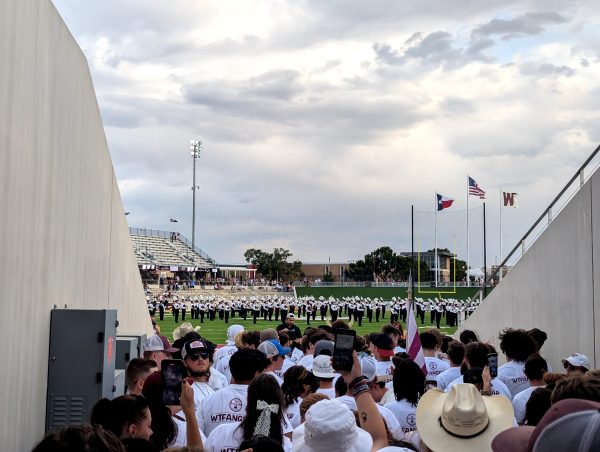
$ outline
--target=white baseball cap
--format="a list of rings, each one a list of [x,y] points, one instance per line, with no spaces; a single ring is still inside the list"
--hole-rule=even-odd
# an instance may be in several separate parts
[[[326,355],[319,355],[314,358],[312,368],[312,372],[316,378],[334,378],[335,374],[331,362],[331,357]]]
[[[572,366],[577,367],[582,367],[589,371],[590,367],[590,360],[585,355],[578,353],[574,353],[566,358],[562,360],[563,366],[567,362],[571,364]]]
[[[370,356],[365,356],[360,359],[361,369],[361,374],[366,378],[369,383],[373,381],[377,374],[377,370],[376,361],[374,357]]]

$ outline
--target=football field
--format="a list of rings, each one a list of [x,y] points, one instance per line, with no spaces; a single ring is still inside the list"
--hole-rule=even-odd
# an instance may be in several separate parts
[[[210,321],[205,318],[203,323],[186,315],[186,321],[190,322],[194,327],[198,325],[201,327],[199,334],[209,340],[217,344],[223,344],[226,340],[226,332],[228,327],[233,324],[240,324],[247,330],[256,330],[260,331],[267,328],[274,328],[282,322],[278,322],[258,319],[255,326],[251,317],[244,321],[244,320],[237,317],[229,319],[229,325],[217,317],[214,321]],[[376,323],[374,318],[371,324],[365,318],[359,328],[357,321],[352,325],[352,329],[355,329],[359,335],[364,335],[373,332],[379,332],[382,326],[389,324],[389,312],[386,312],[386,318]],[[171,342],[173,341],[172,333],[175,328],[182,323],[181,316],[177,325],[174,321],[174,318],[169,314],[165,313],[164,320],[160,321],[157,315],[156,320],[161,330],[161,334],[166,335]],[[450,335],[456,331],[456,327],[451,328],[445,325],[444,320],[441,321],[440,328],[443,333]],[[433,326],[429,321],[429,313],[426,313],[425,320],[425,325],[421,325],[420,320],[417,323],[420,330]],[[302,318],[295,320],[302,332],[307,326],[306,320]],[[322,324],[326,324],[326,322],[321,322],[320,318],[317,314],[316,321],[310,320],[310,327],[315,327]],[[406,325],[401,322],[404,329],[406,330]],[[342,317],[342,319],[347,320],[347,318]]]

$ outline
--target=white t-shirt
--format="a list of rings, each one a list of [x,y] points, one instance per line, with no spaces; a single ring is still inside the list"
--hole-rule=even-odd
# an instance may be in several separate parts
[[[403,435],[402,436],[401,426],[393,412],[386,407],[376,404],[377,407],[390,432],[398,439],[401,439]],[[345,405],[352,411],[357,411],[357,405],[355,399],[351,396],[345,395],[335,399],[341,402]]]
[[[445,390],[449,383],[460,377],[461,378],[460,367],[450,367],[438,375],[435,379],[437,382],[437,388],[445,391]]]
[[[376,361],[376,375],[379,376],[386,376],[390,379],[393,375],[392,368],[393,363],[390,359],[390,361]]]
[[[335,397],[335,388],[328,388],[324,389],[318,388],[316,391],[316,393],[324,394],[328,396],[330,399],[334,399]]]
[[[498,374],[497,379],[503,382],[507,387],[513,397],[520,392],[528,388],[530,385],[528,380],[524,373],[524,362],[509,361],[498,368]]]
[[[199,382],[195,382],[191,385],[194,393],[194,398],[195,408],[197,411],[199,407],[202,400],[206,398],[215,392],[207,383]]]
[[[178,417],[171,417],[177,427],[177,434],[171,445],[168,447],[185,447],[187,444],[187,425],[185,415],[183,411],[179,411],[176,415]],[[200,429],[200,434],[203,444],[204,444],[207,439]]]
[[[435,357],[424,357],[425,361],[427,370],[427,380],[435,380],[437,376],[450,367],[448,363],[442,360]]]
[[[293,430],[299,425],[301,421],[300,406],[302,399],[298,397],[297,401],[289,405],[286,409],[286,416],[289,423],[292,427]]]
[[[240,426],[240,422],[221,425],[215,428],[206,441],[203,441],[205,451],[210,452],[220,452],[224,451],[231,452],[238,452],[240,444],[243,442],[243,431]],[[283,436],[283,448],[285,452],[291,452],[292,448],[291,442],[287,437]]]
[[[202,401],[196,413],[200,430],[209,435],[219,424],[241,422],[245,416],[246,412],[247,396],[248,385],[231,384],[225,388],[218,391],[208,397]]]
[[[491,391],[492,395],[502,395],[506,397],[512,401],[512,396],[509,390],[506,385],[497,379],[493,379],[491,382]],[[460,377],[449,383],[444,392],[449,392],[450,390],[455,384],[464,383],[462,374]]]
[[[395,401],[395,395],[393,389],[389,389],[389,387],[381,399],[379,403],[380,405],[384,406],[388,403]]]
[[[227,345],[224,346],[218,349],[214,352],[213,358],[213,362],[215,366],[216,366],[219,361],[224,357],[226,356],[230,356],[237,351],[237,347],[236,347],[234,342],[228,341]]]
[[[213,367],[211,367],[210,372],[210,376],[208,381],[208,385],[215,391],[218,391],[228,386],[230,380],[227,379],[223,374]]]
[[[298,363],[299,360],[304,356],[301,349],[299,348],[294,348],[291,355],[291,361]]]
[[[231,378],[230,363],[231,355],[224,355],[214,366],[218,372],[219,372],[224,375],[225,378],[228,384],[231,380]]]
[[[282,368],[280,371],[276,371],[275,373],[280,373],[280,377],[283,379],[285,372],[296,364],[293,360],[286,356],[283,363]]]
[[[297,365],[305,367],[305,368],[311,372],[314,359],[314,356],[311,354],[307,355],[304,355],[297,363]]]
[[[531,386],[515,395],[512,402],[514,410],[515,419],[519,424],[523,423],[525,419],[526,409],[526,405],[533,391],[539,388],[543,388],[544,386]]]
[[[282,383],[283,385],[283,379],[278,376],[274,371],[269,371],[267,372],[263,372],[266,374],[272,375],[277,381],[281,387]]]
[[[416,430],[416,405],[413,405],[405,399],[389,403],[384,406],[393,413],[400,425],[402,432],[406,433],[410,431]]]

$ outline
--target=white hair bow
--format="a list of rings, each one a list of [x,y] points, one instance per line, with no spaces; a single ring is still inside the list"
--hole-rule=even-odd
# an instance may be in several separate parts
[[[279,406],[276,404],[268,404],[264,401],[260,400],[257,403],[257,409],[261,411],[260,415],[255,426],[254,432],[254,436],[259,435],[269,436],[270,432],[270,413],[277,414],[279,410]]]

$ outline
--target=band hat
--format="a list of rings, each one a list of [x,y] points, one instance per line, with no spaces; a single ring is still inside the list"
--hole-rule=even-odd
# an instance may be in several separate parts
[[[324,399],[312,405],[308,410],[305,416],[305,423],[297,427],[293,432],[292,436],[293,452],[370,452],[373,444],[370,434],[356,425],[355,417],[348,407],[337,400]]]
[[[172,334],[173,336],[174,341],[186,336],[188,333],[193,332],[199,332],[201,328],[200,326],[193,327],[191,323],[189,322],[183,322],[181,325],[174,329]]]
[[[577,367],[582,367],[589,371],[591,366],[590,361],[587,356],[579,353],[574,353],[561,361],[563,365],[567,362],[571,364],[572,366]]]
[[[494,452],[532,452],[539,438],[544,430],[551,424],[565,416],[574,413],[590,410],[600,410],[600,403],[588,400],[580,399],[566,399],[558,402],[551,406],[536,426],[522,426],[518,428],[510,428],[502,432],[495,437],[492,443],[492,448]],[[570,444],[561,449],[557,447],[553,450],[557,450],[569,449]],[[562,431],[567,434],[567,429]]]
[[[474,385],[465,383],[453,385],[448,394],[436,389],[428,390],[421,398],[417,406],[416,415],[417,430],[423,443],[431,450],[452,452],[481,451],[490,450],[492,441],[497,434],[513,426],[514,418],[514,412],[511,401],[503,396],[489,396],[483,397]]]

